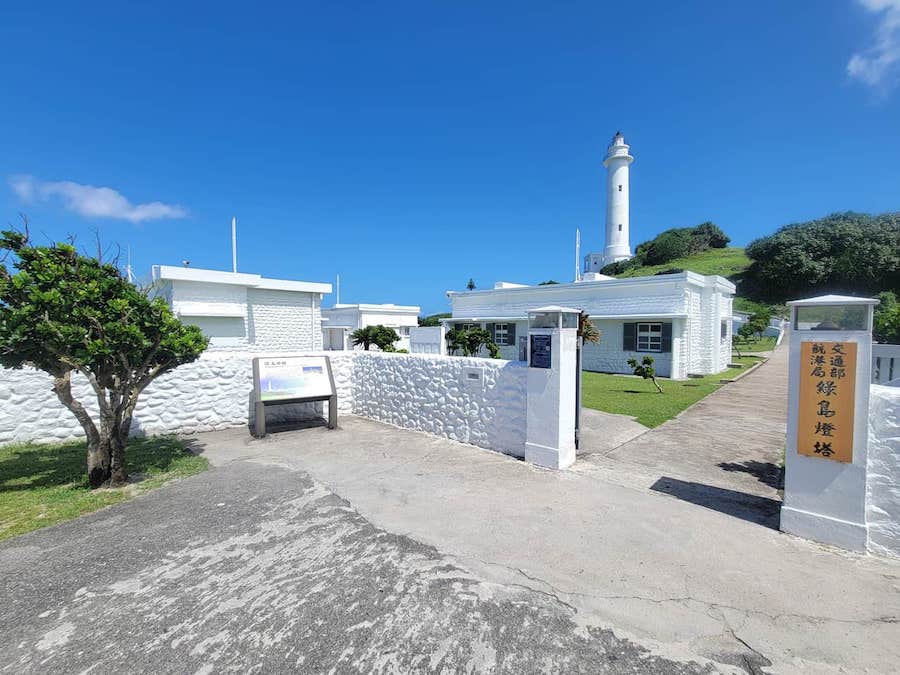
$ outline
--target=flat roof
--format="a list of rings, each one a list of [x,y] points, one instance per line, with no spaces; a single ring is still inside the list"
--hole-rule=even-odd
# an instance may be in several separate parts
[[[832,294],[787,302],[786,304],[790,306],[840,305],[877,305],[880,301],[874,298],[868,298],[851,296],[836,295]]]
[[[266,278],[256,274],[239,273],[198,268],[158,265],[153,265],[152,270],[152,276],[154,280],[174,280],[243,286],[265,290],[277,290],[326,294],[332,292],[332,285],[328,283]]]
[[[732,294],[736,292],[736,288],[734,284],[724,277],[717,275],[703,275],[689,271],[679,273],[648,276],[644,277],[610,278],[599,280],[584,280],[577,282],[517,287],[478,289],[470,291],[446,291],[448,297],[474,294],[507,293],[511,294],[533,292],[551,293],[566,289],[593,289],[598,290],[615,287],[665,284],[675,281],[687,282],[700,286],[708,286],[711,281]]]
[[[688,313],[671,313],[662,312],[658,313],[624,314],[589,314],[590,319],[621,320],[663,319],[688,318]],[[525,315],[509,316],[467,316],[443,318],[439,320],[442,323],[471,322],[494,321],[502,322],[519,321],[527,321],[529,316]]]
[[[378,304],[366,303],[350,304],[340,303],[328,308],[323,308],[322,311],[338,310],[342,310],[346,309],[351,310],[403,313],[413,313],[418,314],[422,309],[418,306],[410,306],[398,305],[391,303]]]

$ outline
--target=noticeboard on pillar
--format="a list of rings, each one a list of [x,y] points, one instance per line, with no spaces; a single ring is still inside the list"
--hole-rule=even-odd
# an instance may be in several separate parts
[[[853,462],[853,451],[855,392],[857,357],[857,344],[853,342],[806,341],[801,344],[801,353],[797,445],[798,454],[848,463]]]
[[[537,334],[530,336],[531,343],[530,366],[534,368],[542,368],[547,369],[551,368],[552,354],[552,339],[550,335]]]

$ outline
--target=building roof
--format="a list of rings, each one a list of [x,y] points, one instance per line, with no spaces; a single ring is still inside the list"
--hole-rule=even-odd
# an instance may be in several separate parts
[[[879,299],[829,294],[817,297],[791,301],[785,304],[792,306],[838,305],[876,305],[880,303]]]
[[[588,318],[602,320],[653,320],[666,319],[687,318],[689,314],[683,313],[674,313],[660,312],[658,313],[626,314],[590,314]],[[492,321],[501,322],[524,321],[528,320],[527,314],[524,315],[508,316],[457,316],[439,319],[441,323],[449,324],[461,322],[485,322]],[[529,310],[530,312],[537,311],[553,311],[544,309],[542,310]]]
[[[418,306],[409,306],[397,305],[392,303],[378,304],[368,304],[364,303],[354,304],[347,304],[341,303],[329,308],[322,308],[323,312],[334,310],[348,310],[369,311],[383,313],[409,313],[418,314],[422,309]]]
[[[256,274],[239,273],[205,269],[162,265],[153,265],[152,270],[153,281],[159,280],[188,281],[249,287],[264,290],[277,290],[299,292],[328,294],[332,292],[332,285],[328,283],[275,279],[266,278]]]
[[[595,289],[599,291],[609,288],[620,288],[628,286],[647,286],[681,282],[703,287],[714,285],[723,291],[734,294],[736,290],[735,285],[726,278],[715,275],[707,276],[688,271],[679,273],[641,277],[617,278],[608,278],[600,280],[585,280],[570,283],[515,287],[480,289],[469,291],[447,291],[447,297],[472,294],[489,294],[493,293],[512,294],[536,291],[550,293],[556,293],[564,289]]]

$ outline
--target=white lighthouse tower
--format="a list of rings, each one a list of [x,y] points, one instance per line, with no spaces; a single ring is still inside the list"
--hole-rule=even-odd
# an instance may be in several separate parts
[[[605,266],[611,263],[632,258],[629,233],[629,166],[634,160],[621,132],[617,132],[608,147],[606,157],[603,163],[607,170],[607,200],[605,246],[602,253],[591,253],[585,256],[584,269],[585,273],[597,273]]]

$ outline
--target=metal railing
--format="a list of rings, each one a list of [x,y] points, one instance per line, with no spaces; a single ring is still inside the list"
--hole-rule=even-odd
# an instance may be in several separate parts
[[[900,345],[884,344],[872,344],[872,383],[877,384],[884,384],[895,383],[900,387]]]

